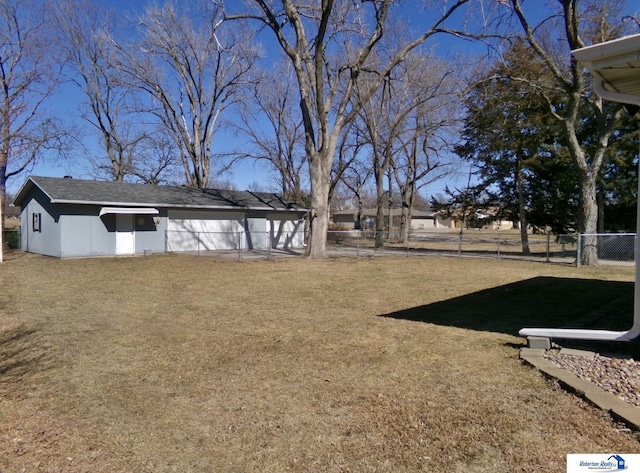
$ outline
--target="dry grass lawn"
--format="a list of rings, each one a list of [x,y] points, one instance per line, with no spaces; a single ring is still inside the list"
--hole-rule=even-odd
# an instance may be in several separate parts
[[[634,273],[632,268],[577,268],[510,261],[425,258],[334,259],[325,261],[294,259],[242,263],[175,255],[155,255],[151,257],[61,260],[25,255],[0,265],[0,472],[28,472],[518,472],[564,472],[566,453],[640,453],[638,440],[605,414],[562,390],[517,359],[523,340],[514,334],[523,325],[579,323],[587,308],[606,315],[608,303],[629,299]]]

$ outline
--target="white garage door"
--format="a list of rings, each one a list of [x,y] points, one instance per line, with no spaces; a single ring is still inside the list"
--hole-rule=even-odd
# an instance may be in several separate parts
[[[220,212],[169,210],[168,214],[167,251],[203,251],[237,249],[244,246],[244,214],[239,212]]]
[[[277,248],[289,249],[294,248],[302,248],[304,240],[304,220],[292,220],[290,215],[284,215],[280,216],[276,215],[270,215],[271,225],[271,235],[272,247]]]

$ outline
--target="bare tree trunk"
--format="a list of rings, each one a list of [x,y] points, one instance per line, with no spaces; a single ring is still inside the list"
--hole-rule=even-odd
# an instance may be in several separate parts
[[[3,182],[0,186],[0,263],[4,262],[3,261],[4,249],[4,230],[5,226],[4,209],[4,203],[6,196],[6,190]]]
[[[323,165],[328,159],[317,154],[310,160],[311,200],[310,236],[305,255],[310,258],[324,258],[327,256],[326,251],[326,241],[329,224],[329,198],[330,176],[330,166],[327,170]],[[333,155],[333,149],[330,154]]]
[[[530,250],[528,238],[528,233],[527,229],[528,225],[526,213],[526,205],[524,191],[524,178],[522,170],[522,164],[520,159],[518,159],[516,172],[517,182],[518,204],[518,212],[522,249],[522,254],[526,256],[530,255]]]
[[[0,224],[0,263],[3,262],[4,246],[4,230],[5,226],[4,211],[4,203],[6,196],[6,165],[8,160],[9,148],[9,144],[8,137],[9,135],[7,127],[4,127],[3,134],[4,141],[2,150],[0,150]]]
[[[362,196],[362,185],[359,181],[358,184],[357,190],[358,208],[358,217],[359,229],[362,230],[363,226],[363,220],[364,214]]]
[[[375,239],[374,248],[384,248],[384,225],[385,221],[384,212],[385,204],[384,189],[385,165],[379,165],[379,159],[374,159],[374,174],[376,186],[376,210],[375,233]]]
[[[597,238],[594,234],[597,232],[598,210],[596,191],[596,180],[595,173],[585,173],[583,172],[581,176],[581,214],[583,218],[581,225],[580,231],[583,235],[582,239],[583,247],[581,250],[581,265],[598,265]]]
[[[605,220],[604,204],[605,206],[604,198],[604,194],[601,190],[597,192],[598,218],[597,226],[598,230],[597,233],[605,233]]]
[[[403,198],[403,203],[401,211],[400,234],[403,245],[407,246],[409,242],[409,237],[411,221],[411,208],[407,205],[404,204],[406,203]]]
[[[415,193],[415,180],[411,179],[404,186],[400,186],[401,202],[400,234],[400,239],[405,247],[409,245],[409,237],[411,225],[412,211]]]

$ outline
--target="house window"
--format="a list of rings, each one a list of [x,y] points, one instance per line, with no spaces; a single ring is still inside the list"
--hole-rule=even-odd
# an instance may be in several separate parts
[[[32,222],[33,232],[41,232],[41,213],[33,213],[32,216]]]

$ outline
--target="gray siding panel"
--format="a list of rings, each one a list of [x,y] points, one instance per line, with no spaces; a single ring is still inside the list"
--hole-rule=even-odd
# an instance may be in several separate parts
[[[98,217],[96,211],[96,215],[79,215],[69,214],[61,215],[60,219],[62,243],[62,257],[101,256],[115,254],[115,232],[110,232],[103,221]]]
[[[135,229],[135,250],[136,254],[143,254],[145,250],[150,250],[154,253],[161,253],[165,251],[165,237],[167,225],[166,209],[160,209],[160,216],[144,215],[136,216]]]
[[[111,256],[116,254],[116,221],[115,214],[107,214],[99,217],[100,206],[64,206],[65,214],[60,217],[63,243],[62,257],[96,256]],[[146,249],[155,252],[164,252],[165,245],[164,240],[164,228],[166,228],[166,218],[160,218],[160,225],[156,226],[153,216],[149,215],[134,215],[135,253],[142,254]]]
[[[48,209],[35,199],[30,199],[26,207],[22,210],[21,217],[21,247],[24,251],[51,256],[60,257],[60,230],[59,225],[55,218],[47,211]],[[34,214],[40,217],[39,231],[34,226]]]
[[[248,249],[266,249],[269,245],[268,241],[269,237],[269,226],[266,218],[263,214],[262,216],[248,216],[245,220],[246,242]]]

